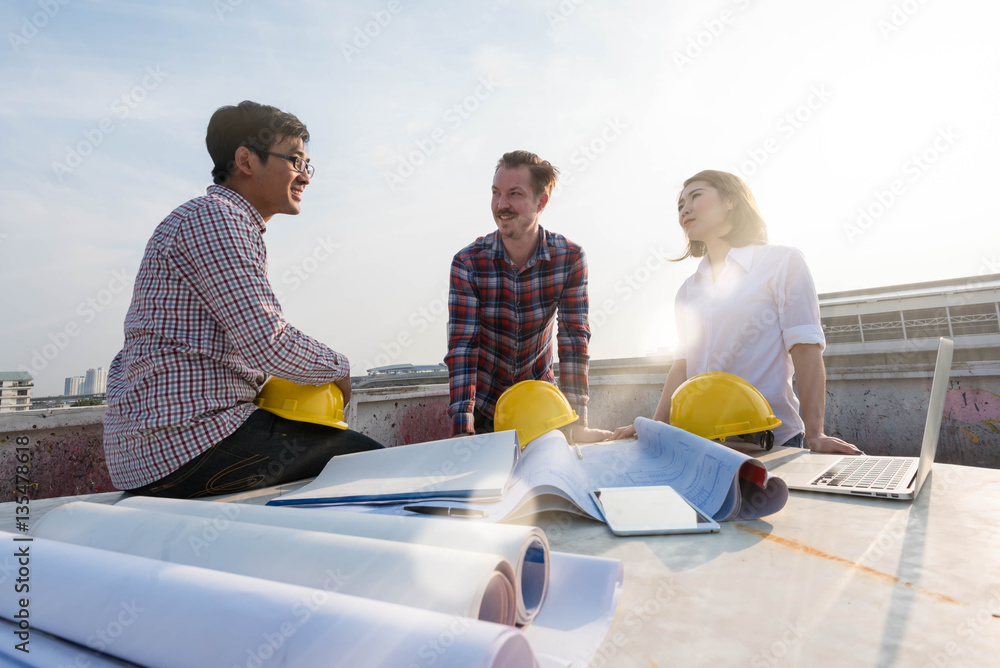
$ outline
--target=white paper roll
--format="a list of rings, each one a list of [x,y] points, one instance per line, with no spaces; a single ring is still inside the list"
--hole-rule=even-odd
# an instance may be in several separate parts
[[[511,627],[262,579],[160,561],[38,538],[31,540],[0,531],[3,550],[28,549],[28,619],[31,627],[144,666],[207,666],[261,668],[269,666],[388,666],[410,668],[423,666],[519,668],[538,665],[522,632]],[[0,589],[0,616],[18,623],[21,593],[7,586]]]
[[[90,668],[135,668],[136,664],[105,655],[44,632],[34,625],[26,635],[28,643],[19,649],[20,638],[9,643],[0,643],[0,666],[42,668],[64,667],[69,668],[83,667]],[[16,634],[21,632],[17,626],[5,619],[0,619],[0,635],[6,638],[17,638]]]
[[[34,536],[166,561],[273,580],[505,624],[514,624],[516,609],[512,567],[504,558],[494,555],[429,546],[232,521],[220,528],[203,519],[175,514],[81,502],[75,502],[53,509],[32,528]]]
[[[517,624],[522,625],[530,623],[538,613],[547,590],[549,577],[549,545],[544,532],[536,527],[475,522],[471,520],[410,517],[352,513],[332,507],[307,508],[260,506],[192,500],[165,499],[130,495],[115,506],[174,513],[211,519],[220,524],[236,521],[435,546],[501,555],[514,567],[517,598]]]

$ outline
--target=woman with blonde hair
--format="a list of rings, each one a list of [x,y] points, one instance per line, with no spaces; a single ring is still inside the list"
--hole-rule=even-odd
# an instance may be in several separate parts
[[[702,258],[697,270],[680,287],[675,302],[679,344],[653,419],[669,423],[671,396],[686,379],[707,372],[728,372],[744,378],[761,392],[782,424],[775,429],[775,445],[804,446],[819,452],[861,454],[854,445],[824,433],[825,395],[825,368],[821,354],[825,346],[815,285],[801,252],[792,247],[767,244],[767,229],[752,192],[739,177],[726,172],[705,170],[686,180],[678,200],[678,220],[688,242],[683,258]],[[636,434],[633,426],[616,429],[613,438],[625,438]],[[798,393],[793,392],[793,373]]]

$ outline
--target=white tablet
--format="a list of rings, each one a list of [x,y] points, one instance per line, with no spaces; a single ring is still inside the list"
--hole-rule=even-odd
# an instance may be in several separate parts
[[[670,486],[641,486],[601,488],[590,493],[596,503],[602,507],[607,524],[614,534],[624,536],[634,535],[718,532],[720,528],[718,523],[692,505]]]

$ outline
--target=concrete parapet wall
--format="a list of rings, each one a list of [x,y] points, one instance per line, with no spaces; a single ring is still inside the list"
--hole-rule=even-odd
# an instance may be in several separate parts
[[[31,463],[32,499],[113,491],[103,458],[102,423],[105,406],[47,411],[30,411],[0,416],[0,501],[13,501],[16,473],[14,456],[18,438],[26,439],[33,457]],[[930,387],[929,370],[889,373],[836,372],[827,379],[826,432],[857,444],[870,454],[893,455],[915,455],[919,452]],[[941,430],[937,462],[1000,468],[1000,374],[971,365],[958,364],[953,370]],[[355,389],[346,418],[351,427],[391,447],[450,437],[450,423],[447,416],[448,392],[447,384]],[[665,373],[592,376],[589,425],[609,429],[631,423],[637,415],[651,417],[659,399],[665,377]]]
[[[915,456],[920,452],[930,388],[930,378],[896,378],[892,379],[846,380],[829,380],[827,384],[827,432],[856,444],[869,454]],[[1000,377],[956,377],[952,376],[947,393],[936,458],[938,462],[1000,469]]]
[[[105,463],[103,445],[103,418],[106,406],[97,406],[41,411],[27,411],[0,416],[0,495],[0,502],[14,501],[17,482],[16,447],[27,447],[31,456],[29,467],[29,496],[33,499],[114,491]]]
[[[353,391],[346,418],[350,427],[390,447],[447,438],[451,436],[451,426],[447,413],[449,393],[447,384],[398,387],[360,389]]]

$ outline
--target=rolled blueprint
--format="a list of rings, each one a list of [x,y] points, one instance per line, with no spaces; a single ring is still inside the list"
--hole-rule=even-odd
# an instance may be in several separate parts
[[[217,530],[234,521],[355,536],[458,549],[500,555],[512,564],[515,575],[514,580],[517,598],[517,624],[522,625],[530,623],[538,613],[547,590],[549,577],[549,545],[544,532],[536,527],[482,523],[463,519],[443,519],[427,517],[397,517],[382,515],[353,513],[331,507],[307,508],[260,506],[203,501],[131,496],[117,503],[115,507],[128,507],[200,517],[211,521]]]
[[[538,665],[522,632],[515,628],[316,589],[37,538],[33,540],[0,531],[4,549],[23,550],[30,567],[29,593],[16,593],[13,587],[0,587],[0,616],[9,619],[35,642],[34,630],[40,630],[140,665],[155,668],[163,666],[330,666],[471,667],[519,668]]]
[[[445,548],[232,521],[221,531],[197,517],[81,502],[75,502],[53,509],[32,528],[33,536],[106,550],[326,590],[504,624],[514,624],[516,607],[511,564],[500,556]]]

